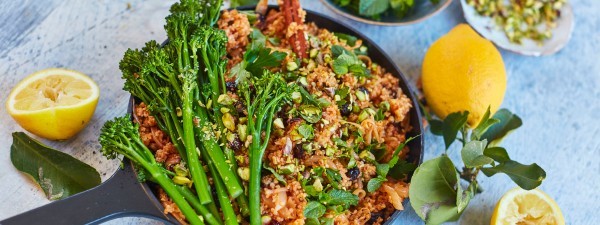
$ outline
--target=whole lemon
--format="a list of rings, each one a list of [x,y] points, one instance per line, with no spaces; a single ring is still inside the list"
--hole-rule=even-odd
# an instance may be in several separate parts
[[[489,106],[492,114],[498,110],[503,100],[506,88],[506,73],[502,57],[493,44],[480,36],[467,24],[459,24],[444,36],[438,39],[428,50],[425,56],[422,67],[422,83],[424,94],[428,104],[434,113],[442,119],[451,113],[461,111],[469,111],[468,125],[476,127]]]

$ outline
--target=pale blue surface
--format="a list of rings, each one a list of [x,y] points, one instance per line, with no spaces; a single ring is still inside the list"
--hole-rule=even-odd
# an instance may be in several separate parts
[[[14,85],[28,74],[47,67],[66,67],[84,72],[98,82],[102,93],[98,108],[88,127],[68,142],[45,142],[97,168],[105,181],[119,164],[115,161],[107,161],[98,154],[97,136],[104,121],[125,113],[129,95],[122,90],[118,62],[126,49],[140,47],[148,40],[165,40],[165,35],[162,27],[171,1],[112,0],[81,1],[38,0],[36,1],[8,1],[0,3],[0,88],[0,188],[0,220],[48,203],[38,188],[25,176],[16,171],[9,162],[10,132],[23,130],[6,114],[3,106],[6,96]],[[555,198],[565,214],[567,224],[600,225],[600,194],[600,121],[600,31],[600,0],[573,0],[572,4],[576,20],[575,32],[570,43],[556,55],[538,58],[528,57],[502,51],[508,75],[508,87],[503,105],[523,118],[524,125],[508,137],[503,144],[515,159],[524,163],[536,162],[546,170],[548,176],[540,188]],[[334,14],[318,0],[305,0],[301,4],[306,8],[329,15],[363,32],[385,50],[413,82],[420,76],[422,59],[428,47],[437,39],[463,20],[458,2],[453,3],[441,13],[419,24],[400,27],[381,27],[354,22]],[[480,182],[485,191],[474,198],[459,222],[452,224],[471,225],[488,224],[495,204],[504,193],[515,186],[506,175],[498,175],[492,178],[481,177]],[[443,140],[426,132],[426,160],[439,155],[443,152]],[[423,224],[411,208],[401,214],[401,224]],[[112,224],[139,224],[156,223],[151,220],[136,218],[125,218],[108,222]],[[455,148],[451,156],[458,159]]]

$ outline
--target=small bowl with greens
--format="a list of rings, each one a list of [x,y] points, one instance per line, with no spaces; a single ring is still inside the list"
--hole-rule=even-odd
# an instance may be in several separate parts
[[[354,20],[370,24],[391,26],[404,25],[409,25],[423,21],[441,11],[451,3],[451,0],[321,0],[326,5],[333,11],[339,14]]]

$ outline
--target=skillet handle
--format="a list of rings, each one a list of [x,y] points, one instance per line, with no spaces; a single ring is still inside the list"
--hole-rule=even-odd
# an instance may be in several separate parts
[[[161,211],[162,207],[156,199],[145,183],[138,182],[132,165],[127,161],[124,161],[125,168],[116,172],[109,180],[94,188],[62,200],[59,200],[13,217],[0,221],[0,225],[24,225],[51,224],[55,225],[70,224],[96,224],[120,217],[129,216],[136,216],[147,217],[161,220],[168,223],[173,224]]]

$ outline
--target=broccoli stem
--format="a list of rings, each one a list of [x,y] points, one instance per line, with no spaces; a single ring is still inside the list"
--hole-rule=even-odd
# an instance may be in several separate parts
[[[253,225],[261,224],[260,197],[260,185],[262,161],[264,153],[269,141],[273,119],[276,110],[279,106],[286,94],[282,89],[286,88],[284,83],[280,80],[280,76],[274,75],[269,75],[267,72],[262,78],[254,83],[257,95],[251,102],[249,86],[247,84],[243,89],[243,93],[246,103],[248,111],[248,133],[252,135],[252,142],[249,149],[250,165],[249,192],[250,222]],[[261,137],[264,131],[264,138]]]
[[[239,196],[243,193],[243,189],[237,178],[235,173],[231,170],[230,165],[226,162],[224,154],[215,138],[215,136],[212,132],[212,128],[211,124],[208,119],[208,114],[205,107],[199,106],[197,108],[198,130],[198,134],[201,138],[201,142],[206,149],[207,154],[212,161],[216,169],[223,180],[230,196],[233,198],[237,198]]]
[[[213,178],[213,182],[215,186],[217,197],[219,201],[225,222],[225,224],[230,225],[238,225],[237,217],[230,200],[227,193],[225,185],[222,180],[218,173],[213,161],[206,155],[208,155],[205,148],[201,148],[202,154],[204,156],[204,160],[207,162],[211,175]]]
[[[142,161],[140,163],[151,175],[163,189],[167,194],[176,204],[184,215],[190,224],[204,224],[202,220],[198,216],[192,207],[188,203],[178,190],[176,189],[176,185],[168,178],[166,174],[161,172],[161,168],[157,166],[151,166],[146,162]]]
[[[102,152],[108,159],[116,158],[119,154],[123,155],[146,170],[150,175],[152,179],[162,187],[167,194],[179,207],[181,211],[191,224],[204,224],[193,209],[178,190],[176,186],[163,170],[165,169],[159,165],[155,160],[152,153],[143,143],[138,132],[138,127],[133,125],[128,116],[117,118],[111,121],[106,122],[101,131],[99,139],[102,146]]]
[[[199,202],[195,194],[188,188],[184,186],[177,186],[177,187],[184,198],[189,202],[192,207],[196,209],[203,217],[206,222],[211,225],[222,225],[223,223],[220,218],[218,212],[216,214],[213,212],[211,213],[208,208]]]
[[[201,204],[207,204],[213,201],[210,192],[210,186],[207,178],[206,173],[200,163],[198,153],[198,149],[196,146],[194,131],[193,111],[192,106],[195,82],[191,76],[186,76],[184,82],[184,86],[183,107],[182,111],[183,115],[183,130],[184,132],[183,141],[185,145],[190,173]]]

